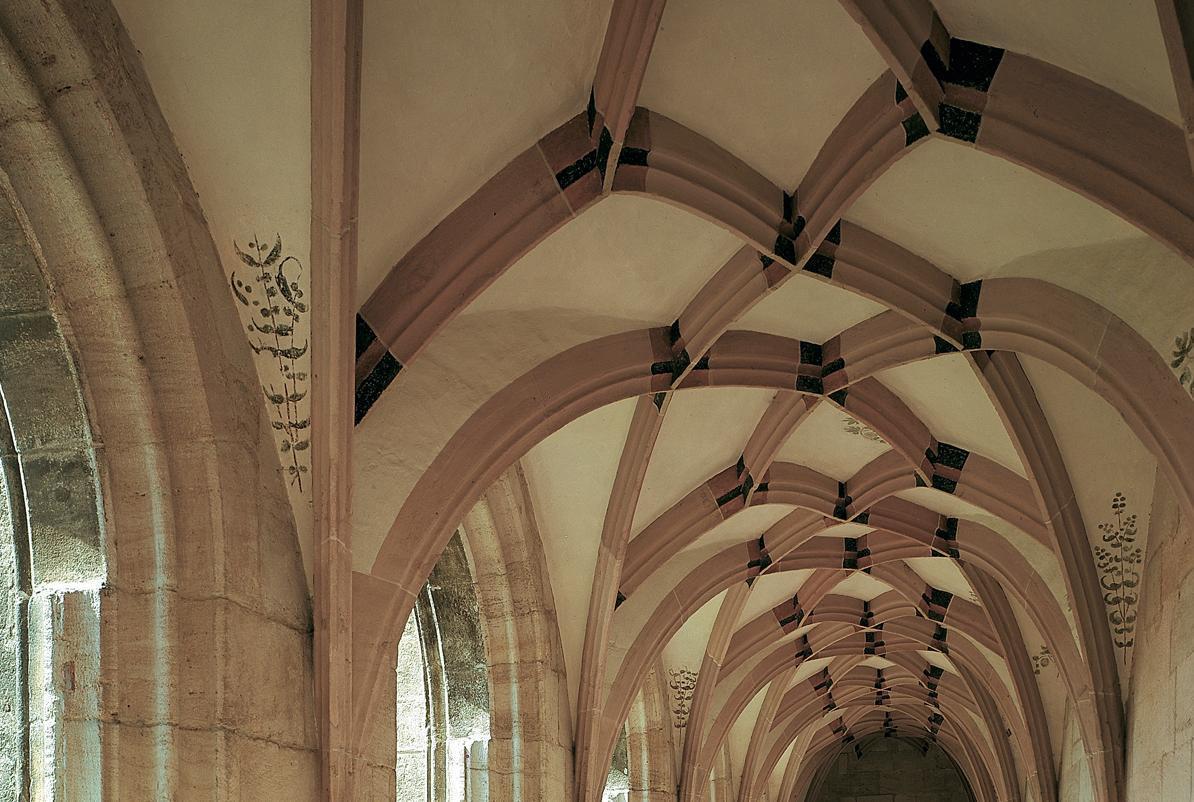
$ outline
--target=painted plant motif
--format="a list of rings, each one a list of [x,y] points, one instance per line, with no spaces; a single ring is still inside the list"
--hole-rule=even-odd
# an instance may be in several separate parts
[[[882,443],[886,442],[881,436],[870,427],[862,423],[851,416],[843,416],[842,421],[842,425],[843,429],[846,433],[862,437],[873,442]]]
[[[1031,656],[1032,667],[1034,675],[1040,675],[1043,670],[1052,664],[1053,658],[1048,646],[1042,645],[1039,651]]]
[[[280,448],[289,482],[303,491],[304,477],[309,471],[308,459],[310,416],[306,402],[308,374],[304,366],[309,344],[299,331],[307,306],[302,300],[304,294],[299,282],[304,268],[298,259],[284,254],[282,239],[279,234],[272,246],[253,237],[245,251],[233,243],[237,256],[250,270],[251,276],[242,280],[234,270],[230,278],[231,291],[247,313],[250,345],[255,353],[277,370],[281,385],[263,381],[262,390],[272,409],[272,426],[281,436]]]
[[[1115,644],[1122,649],[1130,649],[1134,642],[1134,631],[1137,614],[1136,607],[1139,597],[1140,574],[1138,567],[1142,561],[1142,550],[1134,545],[1137,538],[1137,514],[1126,512],[1127,500],[1123,493],[1117,491],[1110,502],[1114,520],[1098,524],[1098,528],[1102,534],[1102,544],[1096,545],[1095,552],[1104,601],[1107,607]]]
[[[687,669],[669,669],[670,680],[669,684],[673,697],[673,708],[674,726],[678,729],[685,728],[688,720],[689,710],[695,689],[698,673]]]
[[[1171,368],[1178,372],[1179,383],[1194,396],[1194,367],[1191,363],[1191,357],[1194,353],[1194,329],[1191,329],[1176,338],[1171,361]]]

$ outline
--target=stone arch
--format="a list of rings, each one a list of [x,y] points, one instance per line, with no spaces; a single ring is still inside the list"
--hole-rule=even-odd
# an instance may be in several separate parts
[[[662,388],[643,370],[634,370],[627,363],[636,359],[659,362],[668,352],[650,331],[615,335],[576,348],[549,360],[496,395],[487,406],[514,409],[511,399],[533,392],[555,392],[533,374],[550,366],[571,377],[567,367],[575,362],[589,364],[592,373],[605,374],[605,384],[597,388],[591,379],[582,387],[559,388],[561,403],[553,409],[567,420],[584,410],[621,396]],[[835,338],[830,351],[843,354],[846,369],[836,369],[833,387],[840,389],[884,367],[933,356],[935,349],[921,329],[902,322],[894,313],[885,313]],[[686,385],[733,383],[753,386],[786,387],[793,379],[794,364],[784,354],[794,353],[795,344],[780,348],[780,338],[744,332],[728,332],[709,353],[707,374],[687,376]],[[991,328],[984,319],[983,336],[994,347],[1034,353],[1068,370],[1081,372],[1077,365],[1083,363],[1109,373],[1131,371],[1100,354],[1085,352],[1075,345],[1073,354],[1062,359],[1055,342],[1018,335],[1016,320],[998,318],[1002,296],[997,291]],[[541,436],[552,425],[536,416],[532,426],[516,429],[490,417],[485,406],[456,435],[469,451],[481,440],[490,441],[499,429],[501,446],[486,441],[487,459],[513,458]],[[439,515],[412,502],[422,488],[436,487],[439,500],[444,497],[437,473],[448,473],[449,463],[455,470],[476,471],[476,454],[452,463],[463,454],[451,454],[451,445],[443,450],[408,499],[391,532],[428,532],[404,516],[409,509]],[[1124,336],[1148,365],[1157,386],[1172,392],[1174,383],[1153,351],[1124,327]],[[601,359],[577,359],[580,352],[589,358],[604,351],[635,355],[603,370],[595,366]],[[851,350],[881,335],[886,346],[857,360]],[[1023,280],[991,281],[991,286],[1014,295],[1034,282]],[[1056,291],[1053,297],[1091,310],[1097,306],[1072,294]],[[1133,421],[1121,405],[1121,410],[1132,424],[1144,424],[1136,431],[1148,443],[1147,428],[1160,426],[1160,421]],[[387,557],[387,542],[374,565],[374,571],[384,573],[394,565]],[[424,538],[420,546],[433,546],[435,538]],[[1173,407],[1186,413],[1184,402]],[[1159,458],[1171,456],[1160,448]],[[1110,400],[1122,402],[1112,391]],[[459,483],[462,488],[472,485],[471,481]],[[986,312],[985,300],[978,311]],[[824,389],[831,389],[829,377]],[[475,483],[484,486],[484,478]]]
[[[548,574],[529,492],[520,465],[515,464],[501,474],[466,516],[460,528],[473,571],[488,668],[491,712],[488,752],[489,799],[493,802],[540,798],[569,798],[572,780],[571,753],[572,724],[563,653]]]
[[[294,528],[269,436],[256,377],[195,192],[116,13],[108,3],[79,0],[46,3],[17,0],[0,6],[0,168],[8,177],[8,198],[51,289],[58,322],[73,355],[94,447],[95,499],[103,499],[103,587],[63,594],[31,614],[31,630],[52,626],[53,639],[31,644],[31,683],[52,677],[58,703],[53,715],[71,720],[54,743],[44,780],[63,798],[205,798],[215,784],[234,796],[299,798],[314,793],[317,777],[310,657],[310,609]]]
[[[24,533],[30,584],[38,586],[73,586],[102,581],[106,573],[101,506],[96,463],[96,449],[72,355],[60,328],[56,311],[51,306],[51,292],[21,222],[22,215],[6,175],[0,171],[0,284],[5,290],[0,300],[0,401],[5,409],[8,434],[26,516]]]

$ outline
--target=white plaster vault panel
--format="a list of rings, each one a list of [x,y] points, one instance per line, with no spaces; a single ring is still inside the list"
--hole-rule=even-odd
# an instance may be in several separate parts
[[[641,198],[608,198],[570,222],[523,257],[434,337],[420,358],[403,370],[358,426],[354,453],[356,522],[354,554],[358,568],[367,569],[400,506],[420,474],[459,428],[492,394],[548,358],[578,344],[610,334],[670,323],[683,305],[738,246],[736,240],[703,220],[658,202]],[[638,237],[611,236],[621,226]],[[620,450],[624,432],[616,440]]]
[[[798,4],[779,0],[758,0],[747,4],[705,0],[687,0],[667,5],[639,98],[639,104],[672,118],[719,144],[785,189],[794,188],[833,129],[853,103],[886,68],[882,60],[837,0],[806,0]]]
[[[622,449],[636,403],[632,398],[600,408],[578,419],[542,441],[522,458],[549,571],[564,650],[571,699],[577,699],[581,670],[581,658],[593,578],[607,505]]]
[[[885,443],[851,431],[850,417],[832,404],[821,402],[777,451],[777,461],[785,461],[808,466],[843,483],[872,460],[891,448]],[[853,427],[862,431],[855,420]]]
[[[748,748],[750,739],[763,702],[766,696],[769,685],[766,685],[753,697],[731,728],[727,738],[728,743],[735,774],[740,775]]]
[[[586,318],[565,311],[543,310],[539,311],[463,315],[450,322],[411,366],[403,370],[356,429],[354,444],[354,563],[358,570],[368,570],[401,505],[435,456],[476,410],[497,391],[547,359],[575,345],[634,327],[623,320],[596,316]]]
[[[926,424],[937,439],[983,455],[1024,476],[1024,471],[1018,455],[999,417],[978,380],[964,353],[942,355],[883,371],[876,376],[880,382],[899,395],[906,405]]]
[[[925,258],[960,281],[968,281],[995,274],[1005,264],[1038,252],[1103,243],[1140,234],[1134,226],[1069,190],[1008,161],[952,141],[933,139],[914,149],[883,174],[847,211],[846,217]]]
[[[514,157],[586,106],[612,0],[536,0],[514,3],[479,0],[369,0],[365,4],[364,47],[362,82],[359,300],[363,301],[387,272],[420,238]]]
[[[770,526],[794,510],[793,506],[778,504],[766,504],[747,508],[720,523],[698,539],[694,545],[702,549],[714,546],[726,548],[732,545],[758,539]]]
[[[801,586],[813,572],[812,568],[801,570],[762,574],[756,579],[737,622],[737,626],[743,626],[764,612],[769,610],[798,593]]]
[[[696,487],[736,461],[772,396],[768,390],[717,387],[688,389],[677,392],[670,405],[659,434],[643,485],[642,493],[635,513],[632,531],[636,534]]]
[[[1136,629],[1134,624],[1143,583],[1143,565],[1147,552],[1157,462],[1111,406],[1068,374],[1032,358],[1023,357],[1023,364],[1051,427],[1072,482],[1103,588],[1105,610],[1116,646],[1115,652],[1123,686],[1128,687]],[[1125,622],[1119,625],[1112,617],[1117,616]],[[1126,583],[1122,591],[1115,588]]]
[[[1138,331],[1167,359],[1172,355],[1174,339],[1194,326],[1194,274],[1181,257],[1116,215],[1049,180],[1005,160],[952,142],[932,141],[913,151],[884,174],[849,210],[847,217],[925,257],[960,281],[1007,276],[1038,278],[1078,293],[1107,308]]]
[[[851,572],[838,582],[832,592],[839,595],[847,596],[864,601],[869,601],[882,594],[892,590],[890,585],[865,573],[859,572]]]
[[[942,557],[920,557],[903,560],[929,585],[975,603],[979,601],[970,583],[953,561]]]
[[[707,603],[686,621],[677,633],[665,646],[663,652],[663,660],[668,672],[686,670],[699,672],[710,635],[718,613],[725,599],[724,591]]]
[[[606,197],[569,222],[517,262],[466,308],[465,313],[546,309],[575,310],[586,314],[599,309],[605,315],[641,322],[641,326],[670,325],[710,277],[741,247],[740,241],[717,226],[683,210],[643,196],[615,195]]]
[[[815,278],[797,273],[788,278],[783,285],[768,294],[736,321],[732,328],[763,331],[815,343],[823,343],[853,325],[886,311],[885,307],[858,294],[835,287]]]

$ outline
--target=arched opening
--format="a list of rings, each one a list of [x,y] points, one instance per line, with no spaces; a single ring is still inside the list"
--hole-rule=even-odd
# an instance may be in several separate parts
[[[398,762],[397,781],[400,798],[433,802],[475,802],[488,799],[487,755],[490,732],[489,678],[474,582],[459,532],[452,539],[419,596],[398,648]]]
[[[964,777],[948,754],[937,744],[927,741],[915,741],[898,737],[873,736],[842,747],[830,757],[815,779],[807,802],[844,802],[858,798],[903,798],[916,799],[920,802],[973,802],[974,797]]]
[[[520,466],[515,465],[495,482],[462,521],[419,596],[398,647],[398,798],[448,802],[510,802],[531,798],[550,798],[569,793],[571,712],[564,691],[564,665],[553,601],[533,509]],[[629,787],[625,737],[611,773],[611,793],[625,794]]]
[[[631,790],[631,771],[629,763],[627,728],[623,728],[616,742],[602,794],[602,802],[629,802]]]
[[[99,594],[107,573],[96,451],[73,358],[52,307],[48,283],[32,247],[7,176],[0,171],[0,376],[0,799],[49,798],[60,789],[99,788],[94,764],[99,758],[95,695],[71,693],[99,674]],[[66,768],[68,751],[75,755]]]

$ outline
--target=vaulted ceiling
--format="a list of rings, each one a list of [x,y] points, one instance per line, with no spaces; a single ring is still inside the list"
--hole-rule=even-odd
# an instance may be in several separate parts
[[[1131,675],[1134,557],[1147,547],[1155,481],[1167,483],[1185,510],[1194,498],[1194,411],[1186,362],[1194,319],[1194,178],[1165,40],[1178,41],[1146,0],[975,3],[675,0],[671,2],[366,2],[362,106],[354,538],[357,571],[417,589],[462,515],[504,468],[522,460],[542,537],[565,651],[581,784],[602,776],[631,699],[654,661],[701,676],[678,762],[684,800],[697,799],[717,748],[729,742],[747,782],[777,792],[802,762],[876,731],[938,741],[959,765],[980,797],[1053,799],[1067,698],[1075,708],[1098,799],[1113,799],[1121,781],[1123,694]],[[118,0],[221,244],[280,234],[301,251],[307,244],[308,174],[274,165],[308,149],[303,13],[230,3],[192,21],[135,0]],[[232,61],[225,36],[254,42],[246,64]],[[219,27],[216,45],[186,32],[193,23]],[[276,87],[266,105],[243,77]]]

